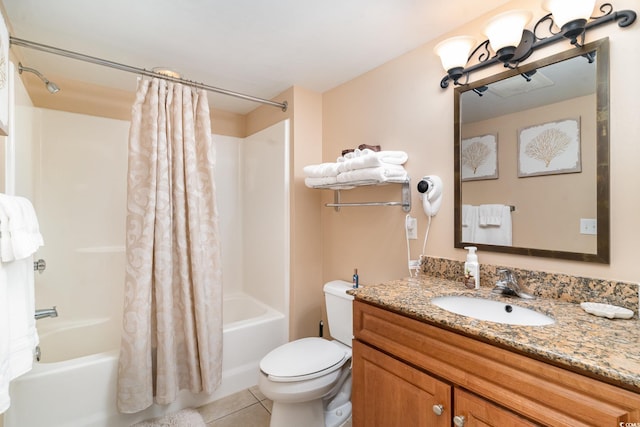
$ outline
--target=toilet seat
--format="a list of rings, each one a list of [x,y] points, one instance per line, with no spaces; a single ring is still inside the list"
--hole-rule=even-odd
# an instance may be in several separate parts
[[[307,380],[323,376],[341,367],[351,356],[344,349],[330,341],[320,338],[304,338],[287,343],[273,350],[260,361],[260,368],[271,381],[278,382],[290,382]]]

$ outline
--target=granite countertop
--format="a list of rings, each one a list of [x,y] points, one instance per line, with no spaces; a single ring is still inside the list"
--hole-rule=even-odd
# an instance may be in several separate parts
[[[492,294],[491,288],[467,289],[459,282],[427,276],[396,280],[377,285],[368,285],[349,291],[358,300],[365,301],[407,316],[487,341],[557,365],[584,372],[640,393],[640,322],[636,316],[629,320],[603,318],[586,313],[579,304],[544,298],[526,300]],[[554,318],[555,324],[541,326],[518,326],[482,321],[449,312],[434,305],[430,301],[433,297],[450,295],[477,296],[537,310]]]

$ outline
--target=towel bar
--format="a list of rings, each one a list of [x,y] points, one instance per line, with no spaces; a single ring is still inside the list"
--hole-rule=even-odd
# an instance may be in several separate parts
[[[345,203],[341,202],[341,198],[340,189],[334,189],[334,203],[328,203],[324,205],[327,207],[333,207],[338,213],[341,207],[379,206],[402,206],[403,212],[409,212],[411,209],[411,202],[410,181],[406,180],[401,182],[396,182],[402,185],[401,192],[402,201],[376,202],[361,202]],[[373,185],[384,185],[390,183],[362,183],[356,186]]]

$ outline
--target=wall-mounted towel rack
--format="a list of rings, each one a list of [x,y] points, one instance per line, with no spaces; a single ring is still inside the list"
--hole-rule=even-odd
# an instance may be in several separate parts
[[[335,184],[324,186],[315,186],[314,188],[334,190],[334,203],[328,203],[324,205],[327,207],[333,207],[337,212],[342,207],[380,206],[401,206],[404,212],[409,212],[411,209],[411,201],[410,180],[397,181],[386,181],[381,183],[376,181],[363,181],[351,182],[337,185]],[[389,184],[401,184],[401,201],[375,202],[341,202],[341,191],[364,186],[375,186],[386,185]]]

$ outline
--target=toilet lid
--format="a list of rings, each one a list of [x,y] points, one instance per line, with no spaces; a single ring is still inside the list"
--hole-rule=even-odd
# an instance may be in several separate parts
[[[320,372],[337,365],[339,366],[349,357],[344,349],[327,340],[320,338],[303,338],[283,345],[275,349],[266,355],[260,362],[260,369],[271,378],[277,377],[281,380],[287,380],[284,378],[301,377]]]

